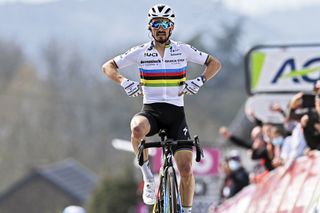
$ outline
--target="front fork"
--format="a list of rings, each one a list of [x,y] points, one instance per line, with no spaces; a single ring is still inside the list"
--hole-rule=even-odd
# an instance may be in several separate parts
[[[161,166],[160,173],[159,171],[160,182],[156,198],[156,202],[153,207],[153,213],[160,213],[164,212],[164,198],[165,184],[163,168]]]

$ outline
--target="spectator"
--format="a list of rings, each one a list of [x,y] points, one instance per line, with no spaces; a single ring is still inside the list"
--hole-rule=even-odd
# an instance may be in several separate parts
[[[297,158],[303,155],[305,151],[307,146],[305,140],[303,133],[303,130],[300,124],[298,123],[293,130],[291,136],[287,136],[284,141],[281,150],[280,156],[282,164],[282,165],[293,161]]]
[[[272,145],[267,143],[264,139],[263,135],[262,128],[259,126],[254,127],[251,131],[251,142],[247,142],[236,136],[231,133],[227,128],[223,126],[219,129],[219,133],[225,138],[223,139],[229,140],[233,143],[237,145],[250,150],[251,152],[251,158],[254,160],[260,160],[259,163],[259,170],[261,170],[261,165],[265,169],[269,171],[273,169],[272,162],[273,154]],[[266,132],[269,131],[269,127],[264,129]]]
[[[298,122],[299,121],[294,120],[289,118],[289,116],[281,106],[279,103],[272,103],[274,104],[270,105],[270,110],[273,112],[277,112],[281,114],[283,118],[283,123],[284,131],[284,136],[288,136],[291,135],[294,128]],[[288,107],[289,109],[289,106]]]
[[[303,92],[299,92],[293,96],[289,102],[288,107],[288,113],[284,112],[287,110],[282,109],[280,104],[278,103],[274,103],[270,105],[270,109],[272,112],[276,112],[280,113],[283,117],[284,121],[284,125],[285,129],[290,131],[288,133],[292,132],[293,129],[296,123],[296,122],[300,122],[301,117],[306,114],[311,110],[314,108],[314,94],[309,94]],[[314,86],[314,93],[318,91]],[[319,88],[320,90],[320,80],[319,82]]]
[[[318,80],[314,85],[312,93],[309,94],[304,92],[300,92],[295,95],[294,95],[289,104],[289,116],[288,114],[289,119],[293,120],[300,121],[301,117],[309,113],[314,110],[315,106],[315,101],[316,95],[320,94],[320,80]]]
[[[286,112],[285,111],[281,106],[279,103],[274,103],[270,105],[270,111],[275,112],[276,112],[280,113],[283,117],[284,118],[288,117],[287,116]]]
[[[312,102],[306,100],[313,96],[311,95],[307,95],[302,92],[300,92],[293,96],[289,103],[289,114],[286,114],[279,104],[273,104],[270,108],[272,111],[281,113],[284,118],[284,123],[283,125],[286,132],[283,139],[280,151],[280,157],[279,154],[279,149],[275,146],[275,155],[273,162],[273,166],[277,167],[278,166],[286,164],[288,161],[288,164],[304,154],[306,146],[305,138],[303,134],[303,130],[300,124],[301,117],[311,111],[313,106]],[[304,99],[307,103],[303,103]],[[274,141],[273,144],[275,145]]]
[[[251,149],[252,143],[253,142],[247,142],[239,138],[231,133],[227,127],[223,126],[219,128],[219,132],[222,137],[226,140],[229,140],[235,144],[246,149]]]
[[[270,130],[270,138],[272,142],[273,148],[273,152],[274,156],[272,162],[273,167],[277,167],[281,165],[282,165],[281,154],[281,150],[284,140],[284,134],[281,128],[276,126],[272,126]]]
[[[265,142],[269,143],[273,142],[271,140],[271,129],[276,125],[270,122],[263,122],[261,128],[262,126],[262,136]]]
[[[301,118],[301,126],[302,126],[305,139],[308,146],[311,150],[320,150],[320,94],[319,94],[315,96],[315,109],[311,111],[305,115]]]
[[[227,154],[225,158],[222,166],[223,168],[223,172],[225,175],[224,181],[220,192],[220,203],[221,203],[228,198],[232,197],[233,196],[237,193],[243,188],[249,184],[249,177],[248,173],[241,163],[241,159],[238,151],[234,150],[232,150]]]
[[[280,164],[282,165],[287,162],[292,162],[298,157],[302,156],[306,152],[308,145],[312,149],[317,149],[319,139],[319,130],[316,129],[317,125],[317,117],[319,117],[319,114],[316,109],[317,95],[320,91],[320,81],[318,80],[314,86],[312,94],[308,94],[304,92],[299,92],[293,96],[289,103],[289,114],[284,113],[284,110],[277,105],[271,106],[272,111],[279,112],[285,117],[284,122],[285,120],[284,126],[287,131],[291,131],[292,135],[291,137],[286,137],[283,142],[280,155],[280,159],[276,157],[273,162],[275,166]]]
[[[263,132],[263,128],[261,128],[257,127],[253,129],[252,134],[253,143],[251,149],[252,150],[251,157],[254,161],[259,159],[261,163],[261,165],[264,165],[265,169],[269,171],[273,170],[274,168],[272,164],[273,156],[274,158],[273,148],[272,144],[266,141],[265,138],[269,139],[270,140],[269,136],[267,137],[263,137]],[[272,128],[268,126],[268,127],[264,129],[266,131],[270,131],[269,128]]]

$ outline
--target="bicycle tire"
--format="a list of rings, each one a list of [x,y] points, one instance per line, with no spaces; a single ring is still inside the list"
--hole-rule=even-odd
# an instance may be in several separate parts
[[[178,213],[177,200],[177,196],[176,181],[174,173],[172,167],[169,167],[166,173],[166,179],[165,177],[166,183],[166,192],[168,197],[167,198],[167,203],[168,207],[167,210],[169,210],[165,213]]]
[[[153,208],[153,213],[162,213],[166,212],[164,210],[164,190],[165,192],[164,185],[165,181],[163,176],[160,177],[160,182],[158,191],[157,196],[157,200]]]

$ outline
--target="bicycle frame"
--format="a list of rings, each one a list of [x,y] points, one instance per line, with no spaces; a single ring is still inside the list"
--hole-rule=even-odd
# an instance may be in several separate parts
[[[171,212],[166,210],[171,210],[170,207],[170,201],[172,198],[174,201],[174,205],[178,205],[175,207],[173,207],[175,212],[176,213],[176,208],[179,213],[182,213],[182,208],[181,204],[180,193],[178,187],[178,183],[176,175],[176,172],[173,166],[173,153],[172,146],[163,146],[162,149],[162,154],[163,152],[162,159],[162,169],[161,167],[162,172],[160,174],[160,184],[159,186],[157,199],[160,203],[158,202],[154,205],[153,212],[155,213],[156,211],[157,205],[161,204],[161,200],[159,196],[160,190],[162,190],[164,203],[163,204],[163,208],[164,212]],[[169,184],[174,184],[173,188],[171,192],[166,188],[168,183]],[[173,176],[173,183],[168,179],[172,176],[171,175]],[[171,195],[171,199],[170,198]]]
[[[162,147],[162,166],[159,173],[160,175],[160,182],[157,194],[157,201],[153,209],[153,213],[182,213],[182,210],[180,194],[178,187],[178,183],[175,170],[173,166],[173,147],[180,145],[191,145],[196,147],[196,161],[199,162],[203,156],[203,152],[200,146],[199,138],[195,135],[194,140],[173,140],[167,139],[164,131],[160,131],[159,135],[162,140],[157,142],[152,142],[146,143],[145,140],[142,140],[139,146],[138,153],[138,162],[140,166],[143,164],[143,149],[154,147]]]

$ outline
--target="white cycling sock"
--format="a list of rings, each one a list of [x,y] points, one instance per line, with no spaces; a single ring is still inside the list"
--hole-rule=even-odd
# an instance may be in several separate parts
[[[141,166],[140,166],[143,176],[144,183],[145,182],[152,182],[154,181],[154,177],[150,167],[150,165],[149,161],[147,161]]]
[[[191,213],[192,207],[182,207],[182,213]]]

